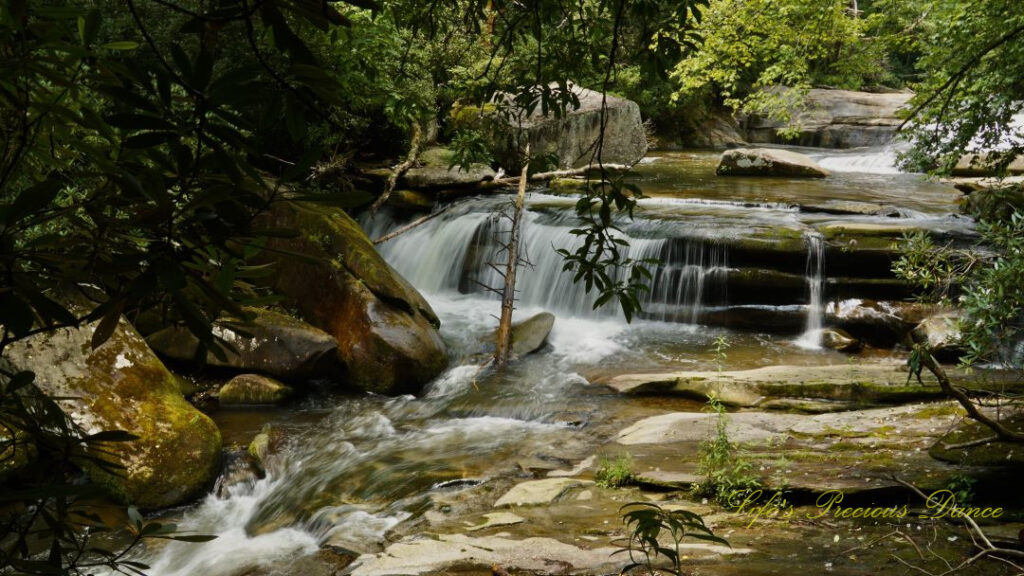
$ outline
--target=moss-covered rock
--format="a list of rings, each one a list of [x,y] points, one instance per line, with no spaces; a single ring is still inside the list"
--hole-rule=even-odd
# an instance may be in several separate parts
[[[446,348],[437,330],[439,320],[429,305],[415,289],[383,260],[357,223],[339,208],[291,201],[276,202],[267,219],[266,225],[300,231],[301,237],[272,239],[263,259],[276,264],[276,270],[270,281],[273,288],[289,300],[306,320],[323,329],[337,340],[337,351],[347,381],[356,387],[384,394],[415,393],[448,366]],[[295,252],[306,257],[295,257]]]
[[[122,319],[108,341],[93,351],[90,343],[97,324],[37,335],[10,345],[5,352],[15,368],[34,371],[36,386],[52,397],[57,398],[68,415],[88,433],[115,430],[126,431],[139,437],[129,442],[103,443],[100,447],[111,454],[110,458],[124,467],[117,475],[89,461],[78,462],[95,481],[106,485],[114,495],[146,509],[169,507],[185,502],[199,495],[213,480],[219,468],[222,438],[214,423],[184,400],[173,377],[130,324]]]
[[[254,374],[243,374],[233,378],[220,388],[218,395],[220,405],[272,405],[281,403],[290,398],[293,392],[291,388],[276,380],[265,376]]]
[[[484,181],[493,180],[496,175],[495,171],[485,164],[472,164],[467,171],[457,166],[451,166],[452,154],[448,149],[441,147],[432,147],[424,151],[419,158],[419,165],[412,168],[405,172],[399,181],[405,186],[415,189],[441,189],[473,186]]]
[[[337,360],[337,342],[331,335],[300,320],[278,312],[247,307],[246,312],[252,315],[251,320],[221,319],[214,324],[214,334],[228,344],[224,348],[224,360],[208,352],[205,361],[208,365],[235,369],[241,371],[262,373],[288,380],[300,380],[338,375],[340,370]],[[194,361],[199,341],[186,327],[171,326],[147,337],[148,343],[160,356],[182,362]]]

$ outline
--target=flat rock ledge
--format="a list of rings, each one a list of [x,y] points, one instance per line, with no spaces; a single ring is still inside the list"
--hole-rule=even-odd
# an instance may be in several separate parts
[[[672,395],[704,400],[714,395],[725,405],[740,407],[757,407],[770,403],[769,398],[809,398],[825,400],[888,404],[943,397],[942,391],[930,374],[922,374],[922,382],[908,381],[908,374],[900,364],[886,365],[778,366],[736,371],[692,371],[651,374],[629,374],[616,376],[605,382],[607,386],[621,394],[649,394]]]
[[[517,484],[494,503],[495,508],[518,506],[533,506],[550,504],[556,501],[572,488],[593,484],[592,482],[571,478],[548,478],[539,480],[528,481]]]

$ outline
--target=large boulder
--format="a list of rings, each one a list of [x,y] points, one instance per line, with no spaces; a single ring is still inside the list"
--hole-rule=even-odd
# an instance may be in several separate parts
[[[914,95],[908,92],[873,93],[825,89],[810,89],[799,108],[793,107],[792,121],[800,130],[795,140],[788,140],[779,135],[779,130],[788,126],[784,120],[755,117],[748,118],[746,122],[747,140],[756,143],[788,143],[815,147],[844,148],[883,145],[889,142],[902,121],[898,113]],[[788,90],[783,88],[773,88],[773,90]]]
[[[112,460],[125,468],[115,473],[89,460],[78,462],[95,481],[107,486],[115,496],[146,509],[163,508],[183,503],[199,495],[214,479],[219,469],[221,450],[221,436],[215,424],[183,399],[172,376],[133,327],[122,318],[109,340],[94,351],[90,343],[97,324],[39,334],[10,345],[4,353],[16,369],[33,371],[38,388],[58,401],[69,417],[90,434],[106,431],[124,431],[139,437],[133,441],[100,443],[102,449],[109,452]]]
[[[215,322],[213,333],[225,343],[223,359],[208,351],[205,361],[208,365],[246,372],[259,372],[287,380],[305,380],[339,374],[337,355],[337,342],[333,336],[296,318],[269,310],[247,308],[246,312],[252,315],[250,320],[224,319]],[[149,336],[146,341],[160,356],[182,362],[195,361],[199,340],[185,327],[171,326]]]
[[[956,164],[951,170],[950,175],[956,177],[980,177],[997,175],[992,165],[995,159],[986,154],[966,154],[961,156]],[[1006,167],[1006,174],[1013,175],[1020,175],[1024,174],[1024,157],[1016,157]]]
[[[787,150],[763,148],[740,148],[725,151],[715,172],[720,176],[772,176],[822,178],[826,177],[830,174],[818,165],[815,161],[805,155]]]
[[[529,114],[516,108],[508,95],[497,95],[496,102],[509,104],[485,107],[482,116],[486,117],[496,160],[508,170],[516,170],[521,166],[519,129],[524,130],[530,145],[531,155],[535,158],[552,157],[557,160],[558,167],[563,169],[584,167],[596,160],[597,143],[601,133],[602,105],[606,106],[604,137],[601,158],[604,163],[632,165],[640,160],[647,152],[647,140],[639,107],[636,102],[591,90],[569,83],[568,87],[578,99],[580,105],[574,109],[570,107],[563,116],[543,115],[540,105]],[[472,117],[472,112],[457,112],[456,117]]]
[[[415,393],[448,366],[448,355],[438,331],[439,320],[429,305],[417,291],[383,260],[357,223],[341,209],[324,205],[283,200],[275,203],[265,218],[265,226],[299,231],[299,237],[271,239],[263,257],[277,266],[270,280],[271,286],[290,301],[304,319],[321,328],[334,337],[338,344],[337,352],[346,380],[356,387],[383,394]]]

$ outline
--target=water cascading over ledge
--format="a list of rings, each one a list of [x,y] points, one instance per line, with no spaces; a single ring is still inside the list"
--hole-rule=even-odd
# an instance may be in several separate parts
[[[498,271],[505,259],[500,240],[509,225],[495,210],[501,206],[493,199],[473,201],[379,246],[382,254],[405,277],[421,290],[432,293],[490,294],[486,287],[501,287],[502,279]],[[624,235],[629,244],[623,256],[646,264],[652,275],[649,290],[642,294],[643,318],[663,321],[697,323],[705,306],[727,305],[728,251],[725,245],[712,239],[688,238],[641,238]],[[563,271],[564,261],[556,249],[574,250],[582,241],[570,231],[579,224],[570,210],[562,212],[525,211],[522,250],[528,268],[517,278],[519,305],[542,308],[575,317],[621,317],[618,306],[610,305],[594,310],[597,293],[586,293],[583,283],[573,283],[571,273]],[[368,227],[374,236],[391,226],[380,219]]]

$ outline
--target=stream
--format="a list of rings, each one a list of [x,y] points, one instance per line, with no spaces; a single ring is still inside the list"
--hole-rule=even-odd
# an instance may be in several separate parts
[[[529,265],[520,273],[518,319],[546,310],[558,316],[546,348],[514,363],[502,374],[481,370],[500,302],[481,286],[496,286],[499,279],[487,263],[500,260],[496,238],[504,224],[495,214],[509,197],[496,195],[461,200],[443,215],[380,246],[382,255],[427,298],[441,319],[452,367],[428,386],[421,397],[341,396],[318,392],[280,409],[219,410],[213,416],[224,432],[225,445],[245,446],[267,422],[281,432],[284,446],[271,457],[266,478],[229,485],[191,507],[173,513],[181,529],[219,536],[207,544],[169,543],[143,553],[155,576],[263,574],[330,545],[358,553],[378,553],[390,534],[411,535],[421,531],[438,495],[465,492],[467,505],[546,462],[553,469],[571,469],[657,401],[659,408],[699,411],[702,404],[688,400],[624,398],[591,381],[604,375],[661,370],[715,370],[713,344],[721,336],[729,341],[728,370],[777,365],[847,364],[849,357],[819,346],[828,303],[850,298],[903,298],[906,291],[888,275],[888,245],[905,229],[923,228],[965,243],[973,237],[973,222],[958,213],[954,188],[895,171],[891,148],[843,151],[809,150],[809,154],[834,174],[823,181],[715,177],[716,152],[653,152],[638,168],[634,180],[644,191],[633,220],[620,221],[631,259],[650,261],[653,281],[640,318],[628,325],[614,306],[593,310],[594,295],[573,284],[554,248],[574,248],[575,198],[533,189],[527,198],[523,236]],[[386,212],[364,225],[373,239],[409,220],[409,216]],[[880,348],[863,354],[858,362],[895,359],[899,353]]]

